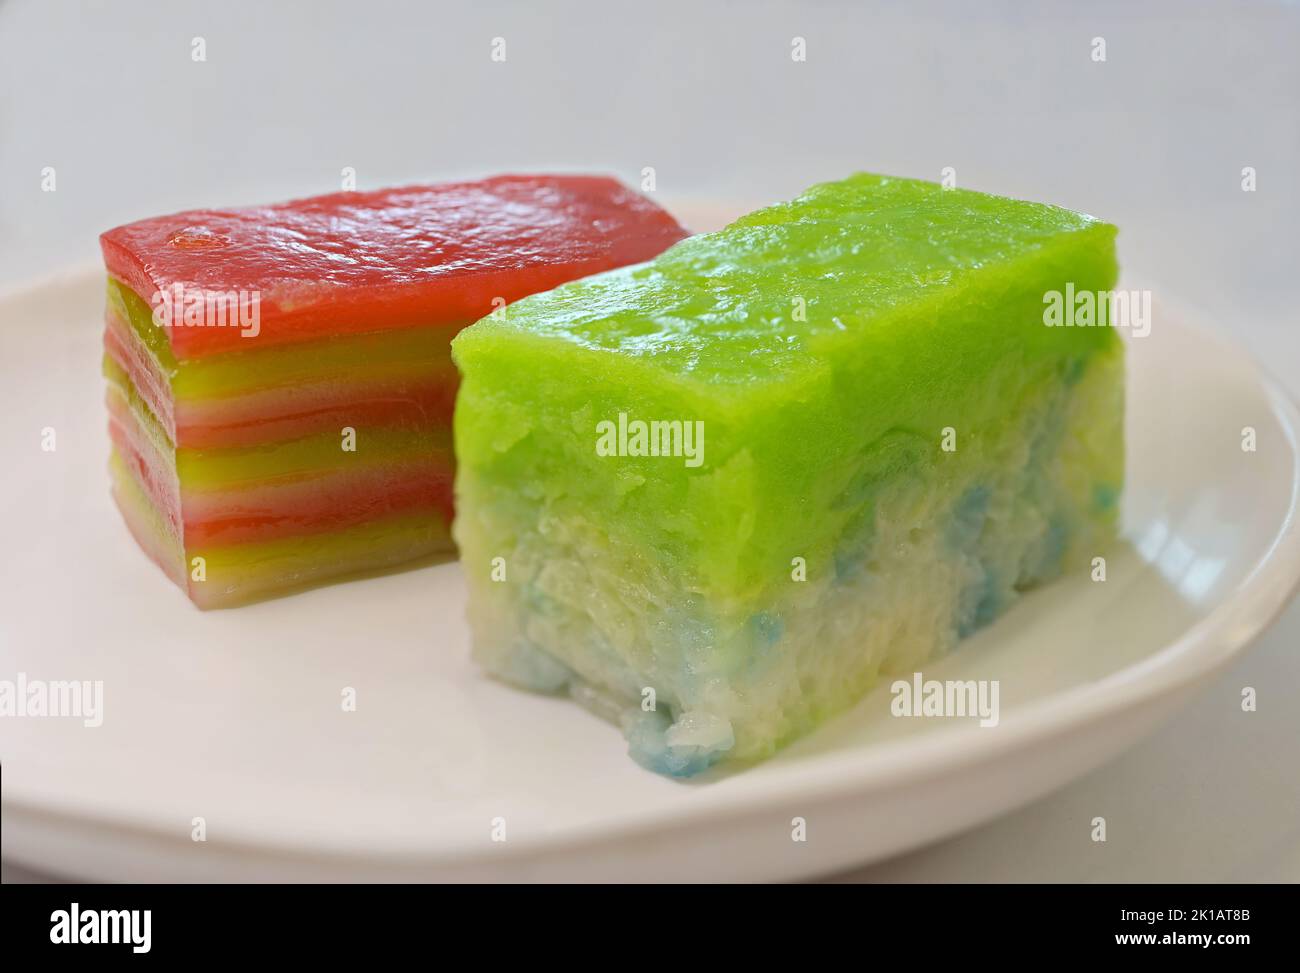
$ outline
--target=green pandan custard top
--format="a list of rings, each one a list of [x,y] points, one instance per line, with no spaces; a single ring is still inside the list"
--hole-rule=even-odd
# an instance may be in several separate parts
[[[821,369],[878,328],[922,325],[945,301],[995,303],[999,292],[1014,290],[1027,276],[1096,281],[1115,279],[1114,227],[1070,210],[911,180],[863,173],[813,187],[792,201],[757,210],[720,231],[685,239],[646,264],[612,271],[529,297],[484,319],[455,339],[455,355],[460,363],[507,335],[561,340],[577,348],[615,353],[651,364],[672,384],[720,393]],[[1115,337],[1096,327],[1091,339],[1071,329],[1075,345],[1101,345]],[[1054,329],[1040,328],[1028,341],[1047,341]],[[979,351],[974,348],[953,348],[955,354]]]

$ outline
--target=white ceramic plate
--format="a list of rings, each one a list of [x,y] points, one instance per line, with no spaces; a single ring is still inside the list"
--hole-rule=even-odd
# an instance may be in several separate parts
[[[0,503],[6,514],[0,577],[0,678],[103,680],[104,724],[92,729],[71,718],[1,718],[3,854],[13,861],[61,874],[107,880],[791,879],[865,863],[966,828],[1037,797],[1104,762],[1153,728],[1246,645],[1284,604],[1300,572],[1297,529],[1297,411],[1241,352],[1158,305],[1152,335],[1130,342],[1129,477],[1125,498],[1127,549],[1111,559],[1104,584],[1081,572],[1032,595],[925,676],[1000,679],[1001,723],[988,729],[963,720],[891,719],[887,687],[764,765],[684,783],[653,776],[628,760],[620,733],[570,702],[520,693],[483,678],[469,662],[460,568],[452,564],[321,589],[232,611],[199,613],[136,548],[109,500],[99,352],[102,275],[89,268],[0,298],[0,395],[2,399]],[[343,687],[356,688],[358,711],[342,712]],[[1256,429],[1257,451],[1241,450],[1245,426]],[[56,430],[56,451],[40,449],[45,426]],[[805,818],[807,841],[791,840],[795,817]],[[204,819],[207,841],[192,841],[193,819]],[[505,842],[491,840],[495,818],[505,819]]]

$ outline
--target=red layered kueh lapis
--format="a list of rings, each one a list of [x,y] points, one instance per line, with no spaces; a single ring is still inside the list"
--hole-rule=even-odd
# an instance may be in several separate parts
[[[447,347],[458,330],[505,303],[589,274],[650,259],[687,234],[664,210],[611,179],[585,176],[503,176],[475,182],[333,194],[271,206],[185,212],[124,225],[101,235],[110,288],[104,340],[115,498],[140,546],[203,608],[227,606],[325,581],[427,560],[450,551],[453,461],[449,428],[458,380]]]

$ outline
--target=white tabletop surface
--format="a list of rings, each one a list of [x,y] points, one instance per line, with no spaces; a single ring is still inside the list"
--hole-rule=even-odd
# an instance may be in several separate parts
[[[98,231],[129,219],[182,208],[265,201],[338,189],[343,167],[354,167],[361,188],[514,170],[603,170],[637,186],[650,166],[661,198],[773,200],[860,168],[935,179],[952,166],[959,185],[1050,201],[1093,213],[1120,225],[1123,264],[1251,349],[1294,394],[1300,395],[1300,320],[1291,290],[1300,262],[1295,230],[1300,218],[1300,8],[1291,2],[1096,4],[1056,10],[1052,4],[803,4],[664,0],[651,5],[532,3],[449,4],[188,2],[94,5],[48,0],[0,0],[0,289],[95,257]],[[1300,881],[1300,607],[1294,604],[1248,654],[1164,729],[1121,758],[1040,802],[941,844],[841,877],[851,881]],[[1088,822],[1106,816],[1108,842],[1091,842]],[[1241,712],[1243,686],[1258,689],[1258,712]],[[0,881],[42,877],[5,864]],[[43,168],[54,167],[56,192],[42,192]],[[1257,189],[1242,191],[1242,168],[1254,167]],[[493,38],[505,39],[506,61],[491,60]],[[790,58],[795,37],[806,40],[807,60]],[[206,60],[194,61],[195,38],[202,38]]]

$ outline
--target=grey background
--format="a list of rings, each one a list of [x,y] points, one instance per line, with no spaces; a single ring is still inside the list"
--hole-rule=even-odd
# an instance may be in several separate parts
[[[337,189],[342,167],[355,166],[361,188],[512,170],[605,170],[635,185],[644,166],[655,166],[660,198],[768,201],[859,168],[936,179],[945,165],[956,168],[958,185],[1061,203],[1119,224],[1124,265],[1247,346],[1293,391],[1300,392],[1300,342],[1292,284],[1300,265],[1295,233],[1300,217],[1300,7],[1284,2],[877,4],[824,2],[478,3],[85,3],[11,0],[0,4],[0,289],[96,256],[96,233],[120,222],[174,209],[267,201]],[[1300,880],[1300,608],[1293,606],[1249,654],[1168,727],[1120,759],[1047,799],[966,835],[847,877],[860,880]],[[1241,686],[1260,689],[1259,713],[1240,713]],[[1107,816],[1109,842],[1090,842],[1088,821]],[[44,166],[57,169],[57,193],[40,191]],[[1241,192],[1243,166],[1257,169],[1258,191]],[[794,36],[807,38],[807,62],[789,58]],[[190,60],[192,37],[205,38],[207,62]],[[507,62],[490,61],[490,43],[505,37]],[[1093,37],[1106,40],[1106,62],[1091,61]],[[28,875],[6,866],[4,881]]]

